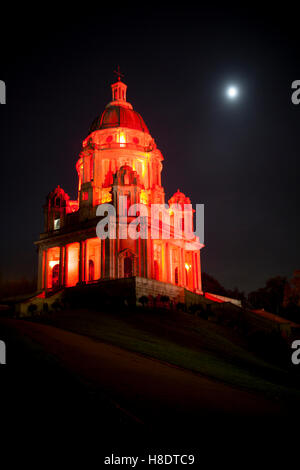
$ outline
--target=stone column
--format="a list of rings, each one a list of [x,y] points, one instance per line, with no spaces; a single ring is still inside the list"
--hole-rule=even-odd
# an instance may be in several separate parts
[[[148,237],[145,241],[146,248],[145,255],[145,277],[149,279],[150,278],[152,278],[152,274],[153,256],[153,243],[150,237],[150,229],[148,233]]]
[[[170,269],[170,249],[169,244],[170,243],[166,242],[165,250],[165,254],[166,272],[166,280],[168,283],[171,282]]]
[[[198,284],[198,278],[199,280],[198,271],[197,253],[198,252],[193,252],[193,263],[194,281],[194,289],[197,290],[199,289]]]
[[[66,286],[66,248],[64,245],[62,248],[62,258],[63,262],[62,267],[62,286]]]
[[[84,248],[83,243],[85,242],[81,241],[79,243],[79,283],[81,283],[83,279],[83,252]]]
[[[44,274],[43,272],[44,276],[44,280],[43,285],[44,283],[44,287],[45,291],[47,288],[48,272],[48,252],[47,254],[48,250],[46,249],[44,250],[45,254],[45,255]]]
[[[115,260],[116,240],[114,239],[109,239],[109,277],[110,279],[114,279],[116,277],[115,274]]]
[[[65,258],[64,265],[64,285],[67,287],[68,278],[67,280],[68,274],[68,246],[65,246],[65,255],[64,260]]]
[[[198,278],[198,288],[201,292],[202,291],[202,287],[201,270],[201,266],[200,255],[200,251],[198,251],[197,254],[197,262]]]
[[[99,279],[101,279],[102,275],[102,260],[101,262],[102,254],[102,241],[103,240],[99,239],[100,243],[99,250]]]
[[[162,279],[160,279],[161,281],[166,282],[166,258],[165,251],[166,253],[165,244],[163,243],[161,243],[161,252],[162,268]]]
[[[59,285],[61,288],[63,284],[62,280],[63,282],[63,246],[60,246],[60,250],[59,267]]]
[[[180,248],[180,252],[181,258],[180,262],[181,270],[181,285],[184,286],[185,286],[185,264],[184,253],[184,249],[182,248]]]
[[[84,240],[83,243],[83,258],[82,275],[82,281],[86,281],[87,279],[87,272],[86,274],[87,266],[87,240]]]

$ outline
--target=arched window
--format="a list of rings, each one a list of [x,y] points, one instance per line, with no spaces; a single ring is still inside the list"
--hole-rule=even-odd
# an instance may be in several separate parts
[[[94,281],[94,270],[95,272],[94,265],[94,261],[90,259],[89,261],[88,270],[88,279],[89,283],[90,281]]]
[[[174,275],[175,279],[175,284],[178,285],[178,267],[176,267],[175,270],[175,277]]]
[[[58,287],[59,283],[59,264],[55,264],[52,269],[52,288]]]
[[[133,274],[133,267],[132,258],[127,256],[127,257],[124,258],[124,277],[131,277]]]

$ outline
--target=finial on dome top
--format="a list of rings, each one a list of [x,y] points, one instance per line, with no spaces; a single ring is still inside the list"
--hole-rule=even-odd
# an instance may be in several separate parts
[[[116,74],[118,78],[118,81],[121,81],[121,77],[124,78],[124,74],[120,72],[120,67],[118,64],[117,69],[117,71],[114,71],[114,74]]]

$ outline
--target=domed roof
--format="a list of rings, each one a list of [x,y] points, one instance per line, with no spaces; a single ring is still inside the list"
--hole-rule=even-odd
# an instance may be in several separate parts
[[[182,205],[187,204],[191,204],[191,200],[183,193],[178,189],[174,194],[168,201],[169,205],[174,204],[178,204]]]
[[[103,129],[119,127],[123,127],[127,128],[134,129],[145,132],[149,134],[149,131],[142,117],[137,112],[132,109],[125,107],[116,104],[108,106],[101,115],[96,118],[91,125],[90,132]]]

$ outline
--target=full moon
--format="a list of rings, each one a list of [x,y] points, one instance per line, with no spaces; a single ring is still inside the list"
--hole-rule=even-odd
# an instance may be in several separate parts
[[[232,100],[237,98],[239,94],[239,91],[237,87],[233,85],[232,85],[227,88],[226,93],[227,97]]]

